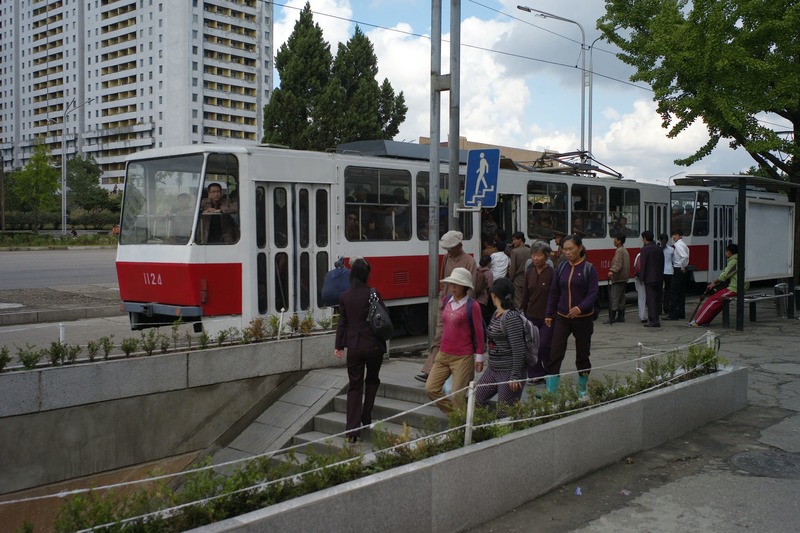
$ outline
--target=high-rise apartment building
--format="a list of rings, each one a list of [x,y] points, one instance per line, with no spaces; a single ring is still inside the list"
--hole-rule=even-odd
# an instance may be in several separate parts
[[[37,141],[46,143],[57,160],[61,156],[63,134],[68,158],[77,153],[94,157],[103,170],[102,184],[110,187],[123,180],[125,155],[148,148],[199,143],[258,143],[262,135],[263,106],[268,102],[272,88],[272,2],[261,0],[0,0],[0,159],[6,171],[25,165]]]

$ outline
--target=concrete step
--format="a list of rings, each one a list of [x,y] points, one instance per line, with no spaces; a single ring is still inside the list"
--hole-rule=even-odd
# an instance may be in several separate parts
[[[407,411],[416,410],[407,413],[401,417],[391,419],[390,423],[401,425],[405,423],[412,427],[430,430],[441,430],[447,427],[447,418],[436,406],[425,406],[420,408],[420,404],[396,399],[378,396],[375,401],[372,413],[373,421],[382,420]],[[346,394],[335,397],[333,402],[335,411],[346,412]]]
[[[424,388],[424,383],[416,382],[419,386],[411,386],[396,384],[382,383],[378,393],[379,396],[420,404],[428,403],[429,399]]]
[[[317,415],[314,420],[314,430],[332,435],[344,432],[346,427],[346,414],[337,411],[334,411]],[[390,422],[379,422],[380,430],[395,435],[402,435],[405,430],[403,425]],[[375,429],[366,428],[362,430],[361,437],[364,441],[374,443],[374,438]],[[410,427],[410,435],[412,439],[422,436],[425,433],[419,428]]]
[[[307,445],[300,448],[299,450],[305,453],[313,452],[320,454],[327,454],[336,453],[344,448],[346,442],[345,438],[340,436],[332,436],[331,434],[318,431],[311,431],[294,435],[292,445]]]

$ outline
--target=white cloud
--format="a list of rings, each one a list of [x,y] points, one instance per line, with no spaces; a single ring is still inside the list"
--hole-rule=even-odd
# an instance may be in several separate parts
[[[501,14],[493,11],[463,20],[461,31],[462,45],[461,56],[461,135],[474,141],[539,150],[575,151],[580,147],[580,77],[576,67],[580,61],[580,34],[575,26],[558,20],[537,18],[516,9],[518,0],[502,0]],[[665,182],[668,176],[683,172],[738,172],[754,164],[743,151],[733,152],[725,145],[690,169],[674,166],[673,159],[689,156],[708,139],[703,124],[695,124],[676,139],[668,139],[649,92],[598,76],[594,77],[593,153],[600,162],[623,173],[626,178]],[[430,133],[430,39],[409,34],[429,31],[429,10],[420,16],[420,10],[377,0],[370,7],[383,3],[380,11],[394,10],[392,28],[362,27],[373,44],[379,62],[379,83],[387,77],[397,93],[403,91],[409,111],[396,140],[413,141]],[[347,20],[353,18],[371,22],[361,7],[355,17],[349,0],[311,0],[315,20],[335,55],[337,44],[351,38],[355,26]],[[534,7],[579,20],[587,31],[587,45],[598,35],[594,22],[602,13],[602,3],[579,4],[577,0],[537,0]],[[614,57],[608,44],[599,42],[593,55],[595,72],[626,81],[632,69]],[[298,8],[276,10],[275,49],[287,39],[306,0],[289,0],[287,5]],[[448,93],[444,93],[441,103],[441,139],[448,138]],[[449,35],[443,35],[442,70],[449,73]],[[446,11],[442,29],[449,28]],[[567,66],[553,66],[545,61],[560,63]]]
[[[314,22],[322,28],[324,40],[331,44],[331,52],[335,57],[338,43],[347,41],[352,35],[352,25],[349,21],[353,14],[349,0],[292,0],[288,0],[281,9],[276,9],[276,18],[274,22],[273,34],[275,53],[286,41],[291,34],[302,10],[307,1],[310,1]],[[336,18],[324,15],[336,15]]]

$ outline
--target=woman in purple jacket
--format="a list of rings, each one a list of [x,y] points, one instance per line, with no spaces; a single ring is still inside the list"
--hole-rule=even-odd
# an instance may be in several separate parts
[[[589,372],[591,368],[590,357],[594,309],[598,291],[598,274],[592,264],[586,261],[586,253],[581,237],[574,235],[567,235],[562,242],[562,249],[567,261],[557,269],[556,277],[551,285],[545,321],[546,327],[554,327],[550,356],[547,368],[546,384],[548,392],[557,393],[560,370],[566,351],[569,334],[574,335],[576,350],[576,367],[579,373],[578,384],[579,396],[585,396]]]
[[[346,362],[349,381],[347,396],[346,420],[347,440],[355,443],[360,437],[360,428],[372,424],[371,413],[380,383],[379,374],[386,345],[373,334],[367,321],[367,316],[369,308],[370,288],[367,284],[370,273],[370,265],[362,257],[350,262],[350,288],[343,292],[340,298],[340,313],[335,342],[335,356],[340,359],[344,357],[344,348],[347,348]]]

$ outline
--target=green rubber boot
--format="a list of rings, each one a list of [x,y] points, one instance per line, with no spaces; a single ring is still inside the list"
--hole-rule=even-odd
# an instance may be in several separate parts
[[[588,375],[582,374],[578,376],[578,397],[582,397],[586,396],[587,392]]]
[[[546,388],[549,393],[556,395],[558,388],[560,379],[560,375],[549,375],[545,377]]]

